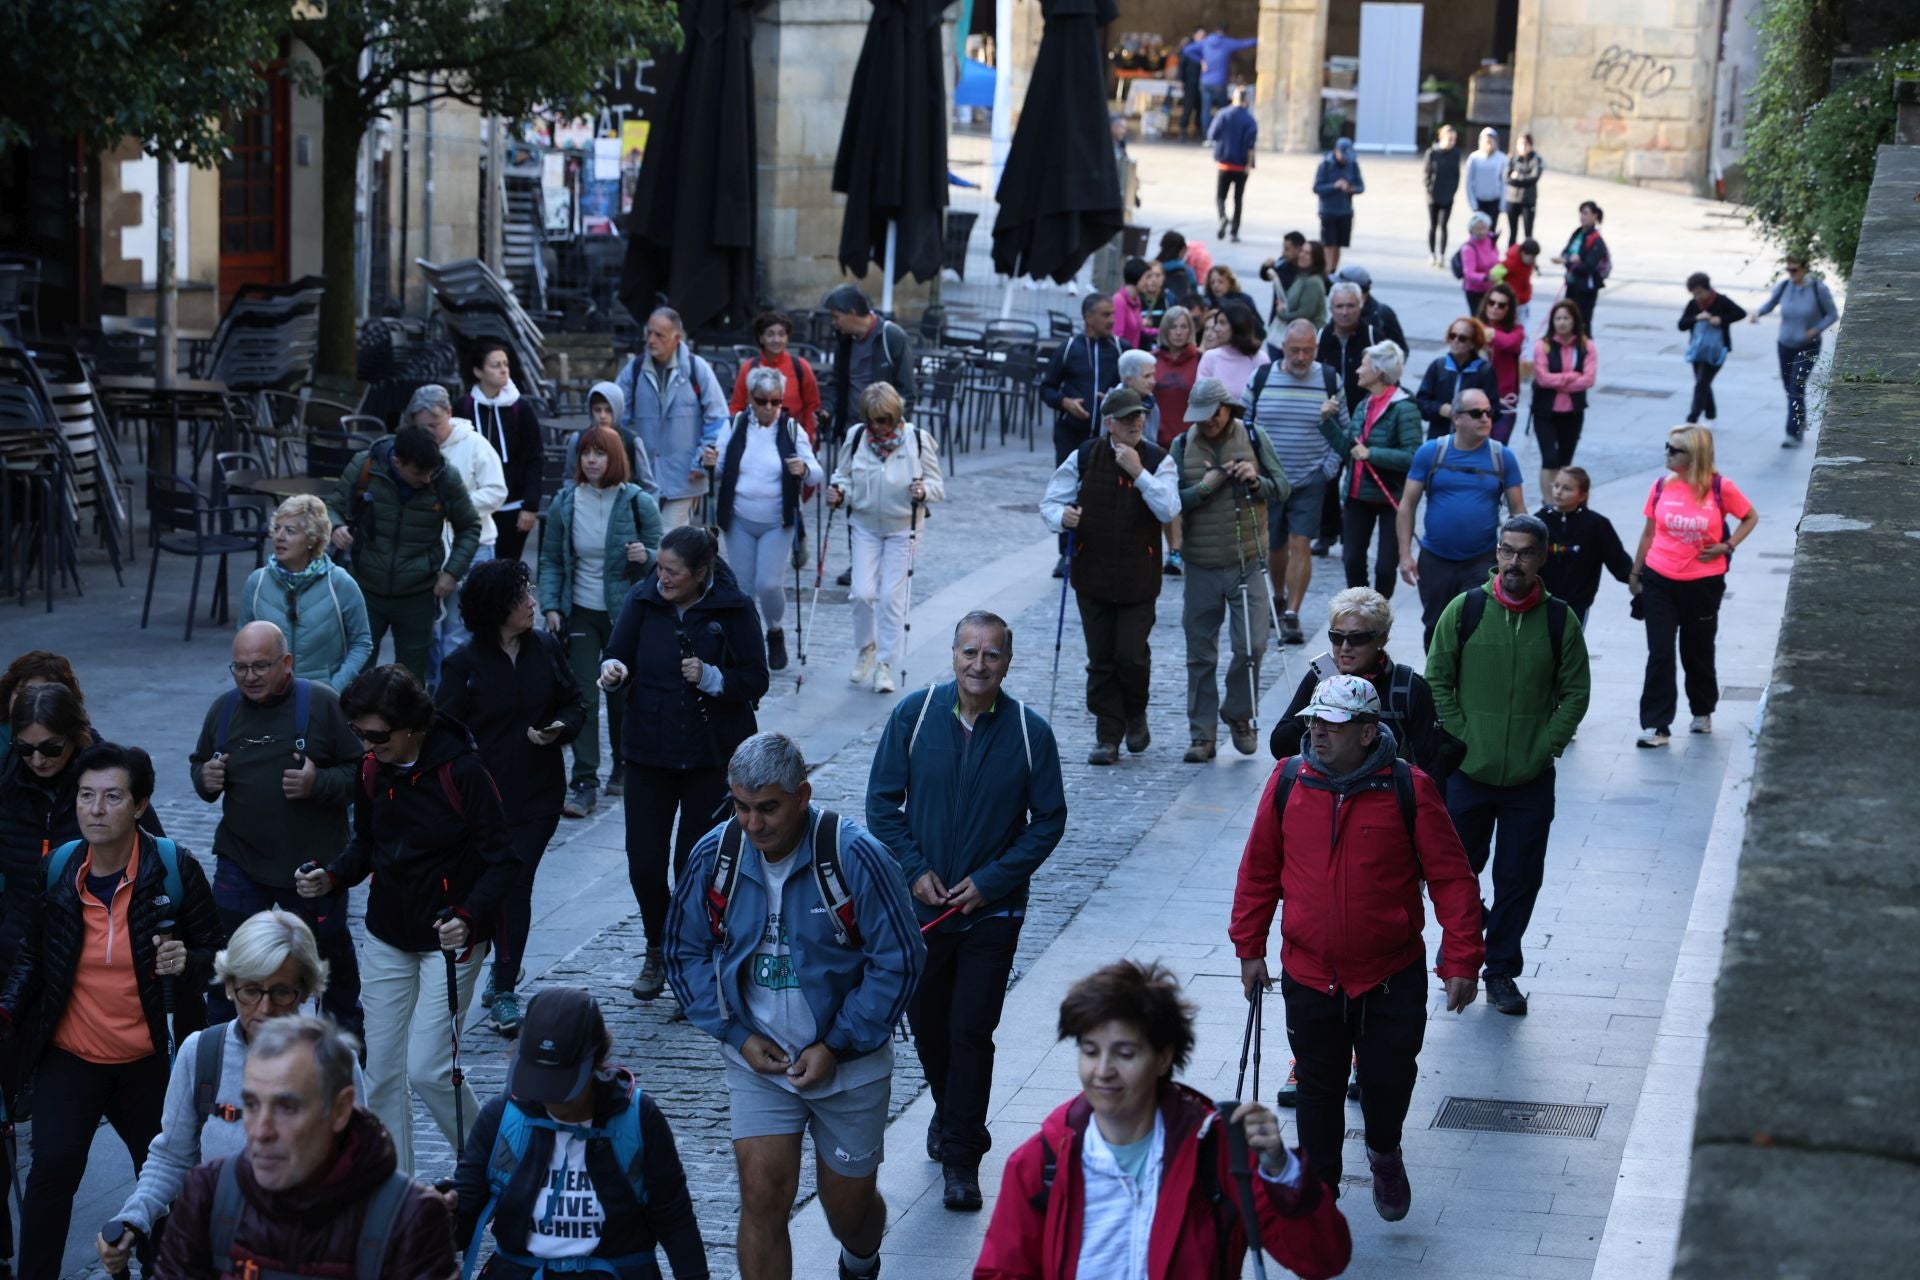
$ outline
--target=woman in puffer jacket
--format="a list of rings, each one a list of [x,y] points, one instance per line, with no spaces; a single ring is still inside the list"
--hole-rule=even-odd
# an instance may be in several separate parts
[[[252,572],[241,591],[236,623],[241,628],[254,621],[269,621],[279,626],[294,656],[294,675],[342,691],[370,660],[374,648],[362,590],[349,572],[339,569],[325,552],[333,528],[324,502],[315,495],[293,495],[276,509],[272,525],[272,562]]]

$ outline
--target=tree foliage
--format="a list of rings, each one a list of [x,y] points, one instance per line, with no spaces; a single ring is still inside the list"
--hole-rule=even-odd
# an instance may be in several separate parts
[[[38,138],[84,136],[109,146],[122,137],[138,138],[150,154],[168,154],[200,164],[217,163],[225,146],[221,122],[226,112],[250,104],[261,92],[257,65],[275,56],[273,5],[256,0],[12,0],[0,5],[0,149]]]

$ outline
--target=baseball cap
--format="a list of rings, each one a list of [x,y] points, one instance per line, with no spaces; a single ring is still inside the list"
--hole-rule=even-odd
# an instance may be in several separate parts
[[[1326,679],[1317,686],[1311,700],[1301,713],[1305,720],[1319,719],[1334,723],[1344,723],[1355,720],[1376,721],[1380,718],[1381,706],[1377,692],[1371,682],[1359,676],[1337,675]]]
[[[1238,401],[1231,393],[1222,380],[1212,377],[1203,377],[1195,382],[1191,391],[1184,419],[1187,423],[1202,422],[1211,419],[1222,403],[1238,405]]]
[[[1125,418],[1146,413],[1145,404],[1138,392],[1129,387],[1119,387],[1109,392],[1101,404],[1101,412],[1104,417]]]
[[[586,990],[575,987],[550,987],[536,993],[526,1007],[508,1083],[510,1094],[518,1100],[545,1104],[566,1101],[577,1096],[588,1083],[605,1037],[605,1025],[597,1003]]]
[[[1343,265],[1336,274],[1336,281],[1352,283],[1365,291],[1369,290],[1372,282],[1370,273],[1363,267],[1356,265]]]

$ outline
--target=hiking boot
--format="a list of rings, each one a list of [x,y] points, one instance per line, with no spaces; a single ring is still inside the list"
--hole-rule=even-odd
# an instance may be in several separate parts
[[[1689,729],[1689,733],[1697,735],[1708,735],[1712,733],[1711,715],[1700,715],[1692,717]]]
[[[874,671],[873,688],[876,693],[883,694],[891,694],[896,692],[897,686],[889,663],[879,663]]]
[[[526,971],[522,966],[513,985],[502,989],[498,984],[498,971],[490,965],[488,969],[486,983],[479,997],[480,1004],[489,1010],[503,990],[509,992],[526,979]]]
[[[1366,1155],[1373,1179],[1373,1200],[1377,1212],[1384,1221],[1397,1222],[1405,1218],[1410,1208],[1411,1192],[1400,1150],[1384,1155],[1376,1153],[1369,1148]]]
[[[942,1144],[943,1138],[938,1115],[929,1124],[927,1132],[926,1152],[929,1160],[936,1163],[940,1163],[942,1159]]]
[[[865,682],[872,676],[875,664],[877,650],[875,645],[869,644],[858,652],[849,677],[851,683],[858,685]]]
[[[1142,715],[1127,719],[1125,727],[1125,743],[1128,751],[1134,754],[1144,753],[1151,744],[1151,735],[1146,715]]]
[[[1184,755],[1183,762],[1191,764],[1208,762],[1215,758],[1216,750],[1215,743],[1209,740],[1194,739]]]
[[[843,571],[835,580],[837,584],[842,587],[851,587],[851,567]]]
[[[1087,760],[1088,765],[1107,766],[1117,764],[1119,757],[1119,744],[1099,743],[1088,755]]]
[[[597,791],[595,783],[591,781],[581,781],[573,784],[562,808],[562,816],[579,819],[587,817],[594,812],[597,806]]]
[[[1643,728],[1635,744],[1638,748],[1659,748],[1669,746],[1671,734],[1667,729],[1657,728]]]
[[[783,630],[777,628],[766,631],[766,639],[769,670],[781,670],[787,667],[788,659]]]
[[[1511,1016],[1523,1016],[1528,1012],[1527,997],[1520,993],[1514,979],[1502,976],[1488,976],[1485,980],[1485,990],[1488,1003],[1502,1013]]]
[[[522,1005],[519,997],[513,990],[499,992],[491,1008],[490,1024],[502,1036],[512,1038],[518,1035],[522,1019]]]
[[[1244,721],[1229,721],[1230,737],[1234,748],[1245,756],[1254,754],[1258,746],[1257,736],[1251,720]]]
[[[630,988],[632,996],[642,1001],[652,1001],[659,997],[665,985],[664,961],[657,953],[650,951],[645,955],[640,973]]]
[[[624,796],[624,776],[621,771],[616,770],[609,775],[602,793],[609,798],[619,798]]]
[[[1055,580],[1064,579],[1066,571],[1066,563],[1064,555],[1057,558],[1057,559],[1051,575]]]
[[[1181,552],[1177,550],[1168,551],[1163,567],[1163,575],[1173,577],[1180,577],[1183,573],[1183,557]]]
[[[983,1204],[977,1168],[972,1169],[949,1164],[943,1167],[943,1205],[950,1210],[968,1212],[980,1211]]]
[[[1287,645],[1305,645],[1306,639],[1297,612],[1284,612],[1281,618],[1280,635],[1281,643]]]
[[[1296,1106],[1298,1090],[1297,1073],[1297,1060],[1290,1058],[1288,1070],[1284,1082],[1275,1095],[1275,1105],[1290,1108]]]
[[[1227,220],[1223,218],[1219,224],[1216,236],[1217,239],[1222,239],[1227,237],[1229,232],[1229,225]]]

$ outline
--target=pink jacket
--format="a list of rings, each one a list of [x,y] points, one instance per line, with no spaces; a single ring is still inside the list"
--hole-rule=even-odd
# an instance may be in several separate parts
[[[1461,246],[1461,257],[1463,270],[1463,287],[1466,292],[1476,294],[1484,293],[1490,285],[1488,274],[1499,262],[1499,250],[1493,238],[1489,236],[1478,240],[1470,238]]]
[[[1113,332],[1121,344],[1123,351],[1138,349],[1143,332],[1143,309],[1140,299],[1124,284],[1112,297],[1115,313]]]
[[[1590,339],[1578,339],[1584,343],[1585,353],[1581,361],[1583,368],[1575,372],[1572,343],[1544,337],[1536,342],[1533,353],[1534,381],[1537,389],[1544,388],[1555,392],[1551,408],[1553,412],[1568,412],[1574,408],[1573,393],[1585,393],[1595,385],[1598,366],[1597,345]],[[1549,368],[1548,341],[1558,342],[1563,348],[1560,359],[1561,369],[1556,373]]]

